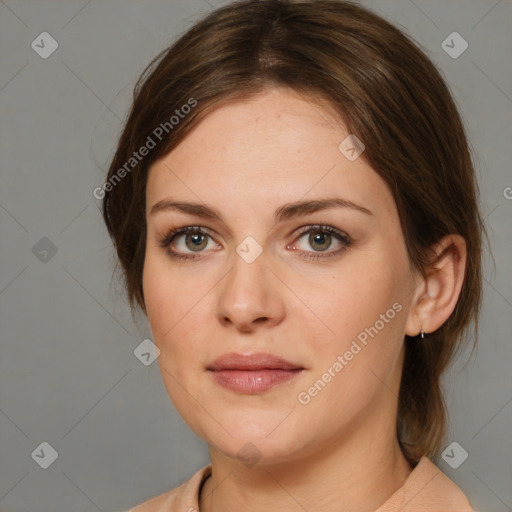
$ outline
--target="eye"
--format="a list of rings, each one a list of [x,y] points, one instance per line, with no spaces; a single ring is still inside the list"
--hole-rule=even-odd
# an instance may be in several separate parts
[[[186,259],[195,259],[201,256],[192,253],[200,253],[207,248],[220,247],[211,237],[207,230],[198,226],[188,226],[188,227],[177,229],[170,232],[159,244],[162,248],[168,248],[168,252],[171,257]],[[213,246],[208,247],[210,240]],[[174,243],[174,249],[172,245]]]
[[[345,233],[333,227],[324,225],[306,226],[300,230],[298,239],[285,247],[301,254],[304,258],[312,260],[336,256],[348,248],[352,242],[351,238]],[[169,255],[173,258],[188,260],[198,259],[205,250],[220,248],[219,244],[214,241],[208,230],[199,226],[189,226],[171,231],[159,244],[162,248],[166,248]],[[308,250],[304,247],[297,249],[294,244],[304,238],[306,242],[314,251]],[[338,246],[336,250],[327,251],[333,244]]]
[[[298,250],[303,254],[306,259],[316,259],[330,257],[338,255],[349,247],[351,243],[350,237],[345,233],[330,226],[321,225],[315,226],[307,226],[301,230],[298,240],[305,239],[306,244],[315,250],[310,251],[303,247]],[[339,247],[335,250],[325,252],[332,247],[333,243]],[[293,244],[286,247],[297,251]]]

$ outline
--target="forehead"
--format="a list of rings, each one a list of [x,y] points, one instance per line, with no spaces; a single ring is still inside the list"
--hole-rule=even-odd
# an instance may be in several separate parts
[[[326,102],[293,91],[278,89],[268,91],[248,99],[232,102],[221,106],[210,113],[168,154],[151,166],[147,186],[147,209],[170,194],[184,200],[204,200],[223,209],[231,205],[261,207],[309,197],[340,195],[355,202],[366,203],[380,202],[383,208],[393,208],[394,202],[382,179],[361,157],[350,161],[339,146],[350,135],[341,119]]]
[[[215,156],[215,163],[238,157],[242,154],[254,164],[253,156],[257,155],[258,160],[268,155],[263,161],[267,164],[277,159],[273,150],[290,149],[280,155],[280,160],[290,160],[299,156],[303,157],[323,140],[321,150],[325,150],[330,144],[336,151],[338,138],[347,131],[341,120],[330,111],[326,102],[319,104],[320,100],[286,89],[272,89],[249,98],[232,101],[222,105],[214,110],[196,126],[172,153],[174,162],[193,159],[199,161]]]

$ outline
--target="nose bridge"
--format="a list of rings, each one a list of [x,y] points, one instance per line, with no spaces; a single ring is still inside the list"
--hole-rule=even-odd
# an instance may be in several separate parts
[[[281,299],[274,285],[270,282],[274,277],[267,267],[268,262],[265,254],[261,251],[256,255],[255,246],[246,240],[237,246],[237,252],[233,258],[233,265],[225,280],[219,297],[217,309],[219,320],[224,323],[232,322],[240,327],[245,328],[257,320],[265,319],[269,321],[274,320],[278,317],[282,309],[279,305]]]
[[[237,247],[237,253],[233,259],[233,267],[228,279],[227,293],[232,295],[232,299],[235,299],[234,305],[239,302],[242,308],[244,302],[247,306],[252,305],[253,308],[257,303],[261,307],[265,301],[265,297],[268,290],[266,281],[268,277],[267,275],[268,271],[266,267],[266,258],[262,253],[252,261],[244,259],[244,256],[240,256]]]

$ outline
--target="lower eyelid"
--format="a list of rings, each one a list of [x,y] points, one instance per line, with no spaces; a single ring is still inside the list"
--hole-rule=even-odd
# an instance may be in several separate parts
[[[325,252],[319,251],[300,251],[304,253],[304,258],[312,260],[327,259],[331,257],[335,257],[340,255],[348,249],[349,245],[344,245],[336,250],[326,251]]]

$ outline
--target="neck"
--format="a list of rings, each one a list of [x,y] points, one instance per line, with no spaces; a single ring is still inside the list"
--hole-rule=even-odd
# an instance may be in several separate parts
[[[311,453],[284,462],[263,464],[259,463],[249,469],[241,461],[228,457],[210,447],[212,475],[205,483],[200,496],[200,512],[241,512],[257,510],[261,512],[280,510],[284,511],[307,510],[311,512],[336,512],[343,510],[374,511],[402,486],[412,470],[397,441],[394,420],[385,422],[385,418],[377,418],[372,414],[372,421],[364,420],[351,428],[351,435],[340,435],[335,439]],[[376,429],[375,424],[385,428]]]

